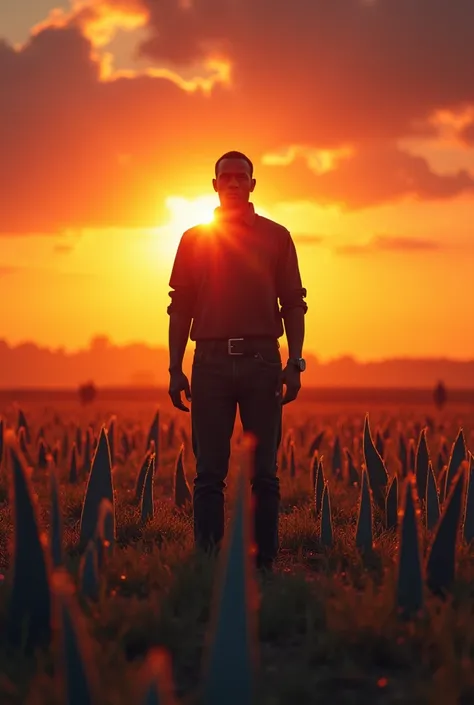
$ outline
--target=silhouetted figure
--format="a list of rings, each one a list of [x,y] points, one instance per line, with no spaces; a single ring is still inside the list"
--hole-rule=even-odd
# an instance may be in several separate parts
[[[443,382],[439,381],[434,390],[433,394],[435,406],[440,410],[444,407],[447,401],[447,394],[445,386]]]
[[[213,188],[218,194],[220,203],[212,223],[191,228],[182,235],[172,270],[169,315],[170,381],[169,394],[174,406],[183,411],[189,411],[180,398],[182,391],[191,402],[192,442],[196,463],[193,500],[195,545],[205,550],[219,547],[224,531],[224,491],[229,462],[231,440],[238,405],[244,431],[255,439],[254,474],[251,481],[255,510],[254,536],[257,547],[256,563],[259,568],[271,569],[278,550],[278,524],[280,495],[277,460],[282,428],[282,405],[295,400],[301,387],[300,376],[306,365],[302,355],[306,290],[302,286],[295,246],[290,233],[285,227],[256,213],[249,197],[255,186],[252,162],[241,152],[227,152],[216,162]],[[196,342],[191,386],[181,368],[188,337]],[[283,369],[278,339],[285,333],[288,341],[289,359]]]
[[[86,383],[79,386],[78,393],[80,401],[82,405],[86,405],[92,403],[95,399],[97,395],[97,389],[92,381]]]

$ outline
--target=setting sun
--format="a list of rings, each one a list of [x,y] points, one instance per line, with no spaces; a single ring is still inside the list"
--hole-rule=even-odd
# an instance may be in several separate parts
[[[153,245],[152,243],[153,253],[157,254],[169,264],[174,258],[181,236],[188,229],[199,224],[210,224],[214,218],[214,209],[219,205],[218,196],[210,194],[201,196],[194,199],[187,199],[183,197],[173,196],[166,198],[165,203],[170,213],[170,219],[162,226],[158,227],[152,231]],[[263,208],[255,204],[256,211],[264,217],[271,218],[270,214]]]
[[[214,217],[214,210],[219,204],[215,195],[206,195],[190,200],[181,197],[173,196],[166,198],[165,203],[171,214],[169,226],[177,229],[183,231],[195,225],[199,224],[210,223]]]
[[[219,205],[218,196],[210,194],[191,199],[178,196],[171,196],[165,199],[165,203],[170,215],[169,220],[162,226],[156,228],[151,231],[153,255],[157,255],[169,265],[174,257],[182,234],[188,229],[199,224],[210,224],[214,218],[214,209]],[[258,213],[266,217],[271,217],[264,209],[256,206]]]
[[[170,215],[169,220],[162,226],[155,228],[152,232],[152,251],[169,264],[174,256],[183,232],[196,225],[210,223],[214,217],[214,210],[219,204],[217,198],[211,194],[192,199],[176,196],[166,198],[165,203]]]
[[[214,210],[219,204],[217,197],[212,194],[191,199],[180,196],[170,196],[164,201],[170,215],[169,220],[162,226],[155,228],[151,231],[151,238],[152,260],[156,254],[165,267],[169,267],[175,255],[181,236],[185,231],[194,226],[212,222],[214,218]]]

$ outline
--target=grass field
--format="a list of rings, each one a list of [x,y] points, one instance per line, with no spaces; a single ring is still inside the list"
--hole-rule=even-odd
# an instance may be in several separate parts
[[[341,477],[333,466],[334,444],[337,433],[341,449],[349,448],[358,474],[364,461],[362,442],[363,421],[368,411],[373,440],[378,429],[384,440],[383,457],[388,474],[403,477],[399,455],[400,433],[413,451],[424,427],[434,472],[438,479],[461,427],[467,449],[474,452],[474,409],[472,404],[448,405],[443,412],[435,412],[430,404],[332,403],[302,400],[285,407],[283,453],[293,440],[295,466],[292,474],[289,454],[282,458],[280,536],[281,548],[274,576],[257,578],[254,605],[258,637],[255,704],[264,705],[319,704],[336,705],[390,704],[471,705],[474,701],[474,560],[471,548],[458,532],[455,581],[446,600],[434,597],[424,585],[424,611],[415,619],[402,621],[397,613],[398,531],[385,529],[385,513],[373,502],[373,550],[365,557],[355,546],[361,487],[348,482],[344,452]],[[37,435],[41,426],[49,449],[67,433],[71,444],[78,425],[83,435],[90,424],[97,439],[101,426],[116,415],[116,461],[113,472],[117,545],[102,569],[99,600],[86,599],[79,588],[76,597],[87,634],[82,637],[98,685],[98,702],[107,705],[169,701],[140,699],[144,662],[152,647],[164,647],[169,654],[176,697],[183,703],[204,703],[200,694],[217,564],[192,552],[192,512],[189,506],[179,509],[174,502],[174,471],[180,446],[184,439],[184,464],[190,487],[195,469],[189,441],[189,416],[173,412],[168,402],[99,401],[89,407],[80,407],[78,402],[51,399],[20,402],[33,438],[28,448],[35,463],[30,482],[38,499],[40,528],[48,535],[51,513],[49,470],[38,467]],[[10,468],[5,447],[0,488],[0,704],[53,705],[91,701],[67,698],[54,645],[29,657],[10,649],[5,629],[11,597],[14,528]],[[79,528],[87,478],[80,464],[77,482],[70,482],[70,455],[59,454],[58,469],[66,567],[77,583],[81,556],[78,548]],[[145,455],[147,435],[158,405],[160,409],[160,443],[154,480],[154,517],[143,526],[134,497],[136,480]],[[316,515],[309,446],[322,430],[324,434],[318,451],[329,487],[334,545],[323,547],[320,538],[320,517]],[[241,460],[240,421],[236,422],[227,492],[227,514],[232,517],[238,464]],[[17,430],[18,409],[13,400],[3,399],[0,413],[7,429]],[[419,513],[422,552],[427,556],[434,534],[426,529]],[[121,458],[121,437],[124,430],[135,441],[130,453]],[[172,417],[176,423],[173,435],[168,431]],[[233,702],[230,691],[221,704]],[[231,654],[233,634],[227,634]]]

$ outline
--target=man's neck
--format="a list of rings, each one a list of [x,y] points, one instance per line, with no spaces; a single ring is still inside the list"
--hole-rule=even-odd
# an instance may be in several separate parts
[[[254,205],[250,202],[238,205],[228,206],[221,205],[215,209],[215,214],[217,219],[228,220],[237,220],[235,221],[243,220],[249,224],[253,223],[255,216]]]
[[[239,217],[247,213],[249,209],[249,204],[247,201],[246,203],[232,204],[220,205],[220,212],[227,217]]]

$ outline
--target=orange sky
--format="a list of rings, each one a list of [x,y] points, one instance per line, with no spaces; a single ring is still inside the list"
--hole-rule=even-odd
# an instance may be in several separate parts
[[[257,211],[287,226],[296,241],[303,281],[308,291],[306,348],[325,360],[345,353],[366,360],[398,356],[441,356],[474,359],[474,325],[472,279],[474,260],[474,90],[470,74],[474,60],[474,9],[468,1],[438,3],[434,14],[427,0],[379,0],[371,4],[337,0],[329,11],[327,4],[302,0],[293,6],[280,0],[242,0],[238,16],[225,14],[222,3],[207,2],[213,13],[206,18],[198,0],[187,9],[163,4],[161,17],[152,0],[85,0],[55,11],[53,1],[18,0],[17,13],[0,6],[0,23],[6,42],[0,49],[0,109],[6,120],[0,131],[0,292],[4,305],[0,335],[11,343],[29,340],[54,347],[83,348],[96,333],[106,333],[116,344],[136,340],[167,345],[168,278],[181,231],[205,218],[218,203],[211,184],[214,161],[227,149],[241,149],[254,161],[257,184],[253,200]]]

